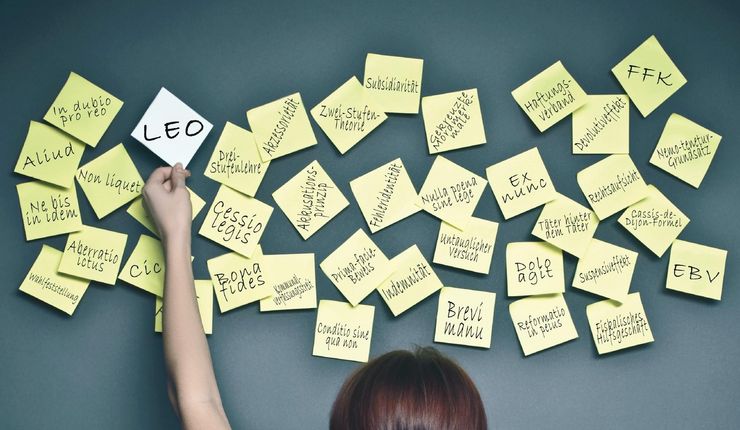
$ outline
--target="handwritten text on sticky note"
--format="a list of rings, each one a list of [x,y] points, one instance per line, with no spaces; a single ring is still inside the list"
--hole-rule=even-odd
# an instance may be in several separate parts
[[[492,343],[492,336],[494,309],[496,294],[491,292],[449,287],[445,287],[440,290],[434,341],[438,342],[470,346],[482,348],[490,348]]]
[[[273,210],[272,207],[254,198],[244,195],[225,186],[221,185],[206,216],[200,229],[199,234],[246,257],[250,257],[256,248],[262,235]]]
[[[375,307],[367,305],[361,305],[353,306],[348,303],[321,299],[316,316],[316,323],[314,335],[313,355],[323,357],[362,362],[367,362],[369,357],[373,328],[374,313]]]
[[[68,189],[63,188],[37,181],[33,181],[16,185],[22,220],[27,241],[75,231],[82,229],[82,224],[76,190],[74,186]]]
[[[540,132],[544,131],[586,103],[587,95],[565,68],[562,63],[558,61],[513,91],[512,95],[516,101],[534,123]]]
[[[274,200],[285,214],[304,240],[310,237],[350,204],[341,191],[318,162],[314,160],[273,193]]]
[[[525,356],[544,350],[577,338],[578,335],[569,310],[562,294],[527,297],[516,301],[510,304],[509,309],[514,328]]]

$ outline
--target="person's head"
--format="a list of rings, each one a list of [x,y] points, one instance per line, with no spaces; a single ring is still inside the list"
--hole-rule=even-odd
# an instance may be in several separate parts
[[[407,430],[435,429],[458,430],[482,430],[487,428],[487,420],[483,404],[475,384],[460,366],[430,346],[411,351],[392,351],[374,359],[356,371],[347,379],[339,392],[332,409],[330,423],[330,430]]]

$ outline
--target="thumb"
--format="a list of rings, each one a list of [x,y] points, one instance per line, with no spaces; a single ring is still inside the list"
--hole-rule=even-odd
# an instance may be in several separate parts
[[[170,179],[172,186],[172,190],[179,188],[185,188],[185,179],[189,176],[189,172],[183,168],[181,164],[177,163],[172,170],[172,173]]]

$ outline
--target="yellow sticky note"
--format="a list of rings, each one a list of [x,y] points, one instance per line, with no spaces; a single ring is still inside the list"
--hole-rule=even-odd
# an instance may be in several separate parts
[[[271,295],[271,289],[266,280],[262,265],[262,248],[258,246],[251,258],[232,252],[207,260],[208,269],[221,313],[223,313],[259,300]]]
[[[357,78],[353,76],[346,82],[311,110],[311,114],[316,122],[326,134],[341,154],[345,153],[388,118],[380,107],[374,102]]]
[[[434,253],[433,262],[444,265],[483,274],[489,274],[499,223],[471,216],[464,230],[460,230],[449,224],[441,222]]]
[[[254,138],[252,133],[230,122],[226,122],[225,126],[208,163],[204,175],[235,190],[252,197],[256,194],[258,188],[269,166],[270,161],[262,161]]]
[[[246,257],[251,256],[258,244],[273,210],[272,207],[254,198],[244,195],[225,186],[221,185],[206,216],[200,229],[199,234]]]
[[[85,144],[53,127],[31,120],[25,141],[13,172],[66,188],[73,186],[75,174],[85,148]]]
[[[662,47],[653,34],[612,69],[613,73],[642,115],[646,117],[687,82],[687,81]]]
[[[486,170],[486,175],[502,213],[506,220],[555,199],[558,195],[539,152],[536,147],[490,166]]]
[[[194,280],[196,299],[203,328],[205,334],[209,335],[212,334],[213,312],[213,286],[210,280]],[[163,298],[157,296],[155,299],[155,332],[161,333],[163,326],[164,303]]]
[[[349,205],[348,201],[320,164],[315,159],[272,194],[273,198],[283,212],[305,241]]]
[[[318,308],[314,336],[313,355],[322,357],[361,362],[367,362],[369,358],[373,328],[374,312],[374,306],[366,305],[353,306],[348,303],[329,300],[320,300]]]
[[[417,192],[401,159],[397,158],[351,181],[350,186],[370,231],[374,233],[422,210],[415,203],[417,196]]]
[[[76,178],[96,214],[99,219],[104,217],[123,205],[140,196],[144,185],[144,181],[122,143],[120,143],[110,150],[84,165],[77,170]]]
[[[370,96],[380,107],[385,113],[418,113],[421,90],[423,66],[423,60],[419,59],[375,54],[369,53],[366,58],[364,74],[364,86]]]
[[[413,245],[390,260],[391,273],[377,288],[381,296],[396,317],[412,307],[443,287],[442,283],[416,245]]]
[[[671,248],[666,285],[667,289],[673,290],[721,301],[727,254],[726,250],[720,249],[686,241],[675,240]]]
[[[307,115],[300,93],[295,93],[285,97],[247,111],[246,115],[253,133],[261,159],[266,162],[314,145],[317,141]]]
[[[671,114],[665,126],[654,151],[649,162],[698,189],[708,170],[722,138],[721,136],[678,114]]]
[[[44,117],[44,120],[93,147],[95,147],[123,105],[123,102],[78,74],[71,72],[66,82]]]
[[[261,259],[261,264],[271,296],[260,299],[260,312],[302,309],[312,309],[317,307],[317,298],[315,272],[315,260],[313,252],[302,254],[286,254],[264,255]]]
[[[131,285],[158,296],[162,297],[164,289],[165,277],[165,257],[161,242],[153,237],[142,234],[125,264],[120,273],[118,278]]]
[[[573,113],[572,124],[572,154],[629,154],[629,98],[625,95],[611,94],[609,95],[587,95],[587,102]]]
[[[436,217],[460,229],[464,229],[470,219],[487,183],[485,179],[441,156],[437,156],[416,199],[416,205]]]
[[[531,233],[535,236],[579,258],[583,256],[597,228],[599,221],[594,212],[588,208],[559,193],[556,198],[544,205]]]
[[[60,273],[56,270],[62,258],[62,252],[44,244],[39,254],[20,286],[20,291],[36,298],[72,316],[89,284],[89,281]]]
[[[539,295],[561,293],[565,291],[563,258],[561,250],[546,242],[512,242],[507,244],[506,251],[507,293],[509,297]]]
[[[145,205],[142,197],[137,197],[127,209],[127,213],[135,219],[147,229],[156,235],[159,235],[157,228],[154,222],[151,218]],[[203,208],[205,205],[205,201],[196,194],[193,190],[188,187],[186,187],[189,193],[192,211],[192,219],[195,219],[198,214]]]
[[[114,285],[123,259],[123,255],[128,236],[126,234],[84,225],[80,231],[69,234],[62,258],[58,268],[59,272],[107,284]]]
[[[37,181],[33,181],[16,185],[22,220],[26,237],[26,241],[77,231],[82,228],[82,224],[76,190],[74,186],[68,189],[63,188]]]
[[[558,61],[513,91],[512,96],[537,127],[541,133],[579,108],[587,102],[587,95],[564,67],[561,61]]]
[[[477,88],[423,97],[421,103],[429,153],[434,154],[446,151],[479,145],[486,143],[485,133]]]
[[[357,305],[391,274],[389,260],[362,229],[359,229],[320,263],[321,269],[330,280],[353,306]]]
[[[652,333],[641,300],[640,293],[636,292],[628,295],[621,304],[612,300],[606,300],[591,304],[586,307],[586,312],[593,339],[599,354],[604,354],[652,342],[654,341]]]
[[[690,221],[688,217],[684,214],[674,205],[653,185],[649,185],[647,197],[627,208],[617,221],[654,253],[660,258]]]
[[[598,218],[602,220],[646,197],[648,193],[648,188],[643,178],[629,155],[625,154],[615,154],[607,157],[582,170],[577,173],[577,181],[588,202]]]
[[[492,337],[494,310],[496,294],[491,292],[449,287],[445,287],[440,290],[435,331],[434,342],[462,345],[483,348],[490,348],[492,343]]]
[[[628,295],[631,281],[638,255],[636,252],[594,238],[590,243],[584,256],[578,260],[572,283],[573,287],[620,302]]]
[[[563,294],[548,295],[528,297],[516,301],[510,304],[509,309],[512,321],[523,352],[525,356],[556,346],[574,339],[579,338]]]

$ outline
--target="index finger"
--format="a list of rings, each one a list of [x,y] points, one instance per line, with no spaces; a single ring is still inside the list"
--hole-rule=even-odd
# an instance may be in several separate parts
[[[165,167],[160,167],[154,170],[150,175],[146,183],[151,183],[162,184],[171,177],[172,167],[164,166]]]

